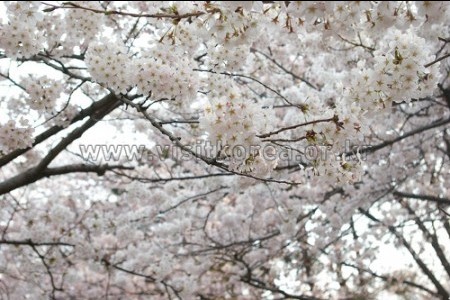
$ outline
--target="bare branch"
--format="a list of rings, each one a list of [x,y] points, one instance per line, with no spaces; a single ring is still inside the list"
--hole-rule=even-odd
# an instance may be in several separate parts
[[[49,8],[44,9],[44,12],[51,12],[57,9],[81,9],[92,12],[107,15],[116,15],[134,17],[138,17],[155,18],[159,19],[163,18],[176,19],[180,19],[192,17],[197,17],[205,14],[206,12],[199,11],[190,13],[182,14],[173,14],[161,13],[151,14],[139,13],[141,14],[128,12],[113,10],[101,10],[92,8],[84,7],[75,3],[71,2],[65,2],[63,6],[60,6],[49,3],[42,3],[45,5],[49,6]]]
[[[320,90],[310,82],[307,80],[299,76],[288,70],[274,59],[270,56],[261,51],[254,48],[250,48],[251,51],[254,52],[258,53],[262,55],[266,58],[273,62],[273,63],[285,72],[290,75],[295,79],[299,80],[303,82],[310,87],[316,90]]]
[[[424,65],[424,67],[428,68],[429,67],[438,62],[449,57],[450,57],[450,53],[448,53],[444,55],[439,58],[438,58],[433,61],[429,63]]]
[[[24,240],[10,240],[0,239],[0,244],[7,245],[12,245],[19,246],[17,245],[35,246],[35,247],[42,246],[66,246],[75,247],[75,245],[73,244],[62,242],[34,242],[34,241],[30,239]]]
[[[394,194],[392,195],[397,196],[405,198],[415,199],[433,202],[440,204],[443,204],[450,205],[450,199],[444,198],[428,195],[424,195],[407,193],[398,191],[396,191],[392,193]]]

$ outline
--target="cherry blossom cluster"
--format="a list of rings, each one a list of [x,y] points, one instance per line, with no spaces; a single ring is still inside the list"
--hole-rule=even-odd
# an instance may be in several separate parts
[[[219,2],[207,4],[207,7],[213,14],[204,19],[203,25],[207,28],[208,32],[204,37],[208,40],[212,39],[221,44],[225,44],[229,47],[235,47],[241,45],[247,45],[258,38],[259,34],[262,29],[261,24],[257,22],[253,14],[253,8],[258,14],[263,11],[263,7],[260,2],[255,2],[243,3],[239,2],[235,3],[231,2]]]
[[[187,103],[194,98],[198,87],[198,80],[196,74],[192,72],[191,64],[188,58],[184,56],[180,50],[173,46],[162,44],[148,50],[144,56],[131,60],[125,47],[116,44],[108,46],[109,42],[104,39],[100,40],[91,44],[86,54],[86,62],[89,72],[96,81],[106,87],[111,87],[115,92],[126,94],[131,88],[136,87],[138,92],[146,97],[156,100],[164,99],[169,100],[176,100],[177,105],[188,105]],[[173,61],[178,61],[177,65],[172,64]]]
[[[210,92],[209,103],[205,109],[205,115],[201,122],[201,126],[208,134],[208,138],[216,148],[216,154],[220,158],[226,158],[230,159],[230,169],[236,171],[240,171],[244,173],[252,173],[265,174],[274,167],[276,166],[276,159],[269,161],[265,160],[259,150],[263,143],[256,135],[266,132],[271,128],[270,121],[272,113],[269,109],[263,109],[261,106],[246,99],[246,95],[242,94],[229,78],[224,76],[222,84],[214,81],[214,77],[209,80],[209,86]]]
[[[77,46],[81,48],[80,50],[85,50],[98,34],[100,29],[106,21],[105,16],[83,9],[69,9],[62,20],[62,28],[59,28],[64,35],[60,39],[64,49],[61,53],[69,53],[74,50],[74,47]],[[77,1],[77,5],[88,8],[97,9],[102,9],[101,5],[97,2],[87,1]]]
[[[69,9],[65,15],[61,15],[58,10],[53,16],[42,13],[43,8],[40,3],[31,1],[11,1],[6,4],[9,19],[6,24],[2,24],[2,37],[0,43],[2,49],[11,57],[29,57],[38,53],[44,49],[56,56],[71,54],[74,50],[79,52],[85,50],[98,33],[100,26],[106,22],[104,16],[82,9]],[[77,5],[87,8],[97,9],[101,8],[100,4],[94,2],[84,1],[78,1]]]
[[[66,127],[71,124],[71,123],[74,118],[79,112],[79,108],[69,103],[66,103],[62,108],[60,107],[57,112],[54,111],[51,113],[53,117],[50,124],[59,126]]]
[[[212,69],[223,70],[231,72],[234,72],[238,70],[245,64],[250,52],[249,46],[239,46],[232,49],[225,47],[219,47],[215,48],[213,52],[210,53],[210,59],[209,63]]]
[[[438,257],[400,271],[373,270],[382,243],[397,240],[393,247],[408,250],[405,244],[412,243],[411,261],[426,257],[440,242],[447,251],[447,208],[432,201],[398,196],[400,191],[444,199],[450,190],[450,174],[447,167],[450,144],[448,80],[448,3],[421,2],[258,2],[78,2],[7,2],[7,17],[1,20],[0,47],[2,86],[0,117],[7,115],[13,120],[0,122],[0,164],[8,160],[12,151],[36,145],[1,168],[0,234],[0,277],[8,298],[131,298],[172,299],[385,298],[379,291],[404,287],[427,295],[403,294],[405,298],[430,299],[450,289]],[[147,153],[173,147],[192,150],[195,143],[214,146],[211,158],[206,149],[186,160],[162,151],[160,157],[99,161],[78,156],[77,146],[90,139],[117,143],[123,133],[126,143],[149,143]],[[278,156],[285,150],[300,156],[302,161]],[[436,280],[427,281],[422,265],[431,268]],[[30,126],[22,118],[42,120],[44,125]],[[47,167],[36,173],[43,156]],[[440,291],[433,281],[442,281],[443,287]],[[54,80],[50,70],[62,75]]]
[[[87,52],[85,61],[89,72],[94,79],[100,84],[109,87],[119,93],[126,93],[131,84],[130,80],[133,75],[129,66],[131,61],[124,46],[120,46],[120,43],[111,42],[105,39],[101,39],[98,41],[91,43]]]
[[[49,113],[55,110],[57,101],[64,89],[63,83],[57,80],[51,79],[46,76],[38,78],[27,77],[23,79],[22,83],[26,90],[30,98],[27,101],[32,109],[43,112]]]
[[[196,94],[199,87],[198,76],[192,72],[192,61],[184,55],[183,51],[172,45],[158,44],[152,48],[141,58],[136,61],[136,69],[139,70],[135,77],[134,81],[139,93],[150,96],[154,100],[164,99],[175,100],[177,105],[189,106],[189,102],[195,99]],[[177,64],[172,63],[177,60]]]
[[[423,1],[413,2],[394,2],[390,1],[372,2],[366,2],[356,1],[352,2],[330,1],[307,2],[303,1],[290,2],[287,6],[282,2],[280,8],[285,14],[278,14],[274,11],[272,15],[273,21],[283,23],[292,31],[304,29],[308,31],[318,31],[327,36],[334,34],[354,34],[355,30],[363,30],[373,36],[382,36],[385,29],[394,27],[402,30],[406,29],[410,26],[418,27],[431,28],[433,24],[439,23],[448,16],[449,11],[448,7],[448,3],[442,2]]]
[[[27,121],[21,121],[20,124],[22,126],[18,126],[14,120],[10,120],[4,124],[0,125],[0,153],[5,154],[13,150],[26,148],[32,146],[33,141],[32,137],[33,135],[34,129],[27,125]]]
[[[375,52],[375,63],[372,69],[366,69],[361,72],[350,90],[350,97],[364,109],[383,108],[390,105],[393,102],[408,102],[413,98],[417,99],[432,94],[437,84],[439,77],[439,62],[429,67],[424,66],[424,62],[432,60],[434,56],[430,53],[428,48],[424,39],[416,36],[409,32],[404,34],[396,34],[390,42],[386,43],[386,49],[381,49]]]
[[[175,49],[182,49],[191,55],[198,56],[198,52],[199,46],[203,42],[209,42],[205,39],[206,29],[202,25],[200,21],[197,20],[191,23],[181,23],[171,30],[169,34],[163,35],[163,42],[168,45],[176,45]]]
[[[44,15],[37,9],[40,5],[39,3],[31,1],[25,1],[21,2],[10,2],[6,4],[8,16],[9,18],[7,24],[1,24],[1,29],[0,46],[8,56],[13,58],[18,57],[28,57],[38,53],[41,48],[44,41],[43,33],[35,30],[39,22],[43,19]]]

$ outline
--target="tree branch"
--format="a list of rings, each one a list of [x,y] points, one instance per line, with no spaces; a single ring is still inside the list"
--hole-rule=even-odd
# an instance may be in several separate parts
[[[279,133],[289,130],[295,129],[299,127],[305,126],[313,124],[325,122],[329,122],[334,121],[332,122],[337,122],[338,120],[337,116],[333,116],[332,118],[323,119],[315,120],[294,125],[290,126],[284,127],[278,130],[263,134],[257,135],[257,137],[262,138],[266,138]]]
[[[46,270],[48,275],[49,275],[50,281],[52,287],[52,291],[50,297],[52,299],[56,299],[56,294],[55,296],[56,291],[62,291],[62,289],[57,287],[56,286],[53,274],[52,273],[50,267],[45,260],[45,258],[32,243],[30,246],[37,255],[41,261],[44,266]]]
[[[429,67],[438,62],[449,57],[450,57],[450,53],[448,53],[444,55],[439,58],[438,58],[431,62],[424,65],[424,67],[428,68]]]
[[[48,3],[42,3],[45,5],[49,6],[49,8],[44,9],[44,12],[49,12],[53,11],[57,9],[81,9],[95,13],[107,15],[115,15],[135,17],[157,18],[184,19],[182,18],[197,17],[202,15],[206,12],[199,11],[183,14],[176,14],[158,13],[154,14],[136,13],[128,12],[113,10],[102,10],[86,7],[84,7],[72,2],[65,2],[63,6],[59,6]]]
[[[24,240],[10,240],[0,239],[0,244],[7,245],[12,245],[16,246],[20,245],[33,246],[37,247],[38,246],[66,246],[75,247],[75,245],[73,244],[61,242],[35,242],[30,239]]]
[[[94,112],[90,118],[81,126],[75,129],[64,138],[52,149],[48,153],[41,161],[38,165],[23,172],[1,183],[0,184],[0,195],[7,193],[15,189],[32,183],[46,176],[45,174],[47,166],[56,158],[56,156],[75,140],[82,136],[82,134],[97,123],[97,122],[116,108],[121,105],[121,101],[114,94],[110,94],[111,102],[103,107],[98,111]]]
[[[417,216],[414,211],[407,203],[403,202],[403,206],[408,210],[409,214],[413,216],[415,222],[426,238],[430,241],[431,241],[431,245],[435,251],[442,265],[450,278],[450,264],[445,255],[444,252],[439,244],[436,234],[432,234],[425,226],[423,222]]]
[[[371,153],[379,150],[387,146],[391,145],[404,139],[414,135],[428,130],[431,129],[445,125],[449,123],[450,123],[450,118],[446,118],[448,119],[439,120],[432,123],[426,126],[415,129],[404,134],[394,139],[387,141],[384,142],[377,145],[361,149],[359,152],[360,154],[365,153]]]
[[[450,199],[437,197],[436,196],[426,195],[414,194],[397,191],[396,191],[392,193],[394,194],[392,195],[397,196],[405,198],[415,199],[429,201],[434,202],[440,204],[450,205]]]
[[[364,269],[349,263],[343,262],[341,262],[342,265],[353,268],[359,271],[370,274],[374,277],[381,279],[387,282],[392,281],[405,284],[419,289],[424,291],[435,297],[437,294],[431,290],[422,285],[419,284],[408,280],[399,280],[394,277],[390,277],[378,274],[369,269]]]
[[[143,114],[146,119],[157,129],[164,135],[168,137],[171,142],[176,146],[187,153],[201,160],[209,165],[214,166],[226,171],[237,175],[246,177],[261,181],[268,182],[280,183],[290,185],[299,185],[299,183],[294,182],[290,182],[282,180],[278,180],[267,178],[262,178],[258,177],[248,174],[241,173],[228,169],[227,165],[224,164],[218,161],[217,158],[210,158],[201,154],[197,153],[188,146],[180,142],[181,138],[175,137],[172,133],[167,130],[154,118],[148,114],[146,110],[139,105],[127,99],[123,98],[121,100],[125,103],[133,107]]]
[[[130,170],[135,168],[121,165],[110,165],[106,164],[100,165],[72,164],[74,165],[67,165],[59,167],[50,168],[46,168],[41,171],[37,172],[36,168],[32,168],[0,184],[0,195],[7,193],[15,189],[35,182],[43,178],[57,175],[61,175],[71,173],[96,173],[100,176],[104,175],[106,171],[121,170]]]
[[[254,48],[250,48],[250,51],[253,52],[261,54],[263,56],[274,63],[277,66],[285,72],[290,75],[295,79],[299,80],[303,82],[310,87],[316,90],[320,90],[319,89],[307,80],[299,76],[288,70],[274,59],[268,55]]]
[[[449,292],[445,289],[443,285],[439,282],[431,270],[427,266],[424,262],[414,250],[410,244],[401,234],[396,231],[395,227],[386,225],[381,221],[375,217],[366,210],[359,208],[358,210],[364,215],[371,220],[375,222],[380,223],[386,226],[390,232],[400,240],[405,247],[410,253],[416,263],[423,272],[434,285],[436,287],[438,295],[444,299],[448,299],[450,296]]]
[[[66,127],[58,126],[53,126],[37,136],[36,137],[31,147],[20,149],[15,150],[1,157],[0,158],[0,167],[4,166],[13,160],[26,152],[47,139],[52,136],[64,129]],[[114,101],[114,97],[111,97],[111,93],[98,101],[93,103],[92,105],[85,109],[80,111],[71,121],[70,124],[73,124],[91,115],[95,112],[101,109],[106,106],[113,101]]]

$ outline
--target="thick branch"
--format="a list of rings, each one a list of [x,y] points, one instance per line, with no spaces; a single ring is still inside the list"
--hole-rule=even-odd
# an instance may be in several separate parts
[[[405,198],[415,199],[429,201],[434,202],[439,204],[443,204],[450,205],[450,199],[446,198],[442,198],[434,196],[429,195],[425,195],[406,193],[398,191],[396,191],[392,193],[394,194],[392,195],[397,196]]]
[[[109,95],[113,102],[92,114],[91,118],[86,121],[83,125],[75,129],[64,138],[52,149],[49,152],[41,161],[38,165],[23,172],[1,183],[0,184],[0,195],[7,193],[13,190],[34,182],[46,176],[47,167],[57,156],[64,149],[75,140],[82,136],[82,134],[97,123],[97,122],[116,108],[121,105],[120,101],[115,95],[111,94]]]
[[[426,126],[421,127],[408,132],[394,139],[387,141],[384,142],[377,145],[365,148],[359,150],[359,153],[371,153],[379,150],[387,146],[391,145],[404,139],[414,135],[428,130],[431,129],[445,125],[449,123],[450,123],[450,118],[447,119],[439,120]]]
[[[74,165],[67,165],[59,167],[50,168],[46,168],[39,172],[37,172],[35,168],[30,169],[0,184],[0,195],[7,193],[15,189],[35,182],[43,178],[57,175],[61,175],[71,173],[96,173],[100,176],[104,175],[106,171],[119,170],[129,170],[134,168],[121,165],[110,165],[106,164],[100,165],[72,164]]]
[[[35,138],[32,146],[24,149],[18,149],[5,155],[0,158],[0,167],[4,166],[13,160],[47,139],[52,136],[64,129],[64,127],[60,126],[53,126],[37,136]],[[81,120],[106,106],[113,101],[115,97],[112,97],[110,94],[98,101],[93,103],[92,105],[85,109],[80,111],[77,116],[72,119],[70,123],[71,124],[75,123]]]
[[[70,133],[63,139],[52,149],[49,152],[36,167],[37,171],[41,171],[51,163],[56,156],[75,140],[81,137],[86,131],[97,123],[101,119],[121,104],[120,100],[113,94],[108,95],[114,100],[108,105],[96,112],[81,126]]]
[[[34,242],[30,239],[24,240],[10,240],[0,239],[0,244],[7,245],[12,245],[17,246],[21,245],[32,246],[38,247],[36,246],[66,246],[75,247],[75,245],[67,243],[61,242]]]
[[[67,165],[59,167],[47,168],[42,172],[43,176],[41,177],[47,177],[71,173],[96,173],[100,176],[105,174],[106,171],[119,170],[131,170],[135,167],[129,167],[121,165],[110,165],[106,164],[100,165],[75,164],[72,165]]]

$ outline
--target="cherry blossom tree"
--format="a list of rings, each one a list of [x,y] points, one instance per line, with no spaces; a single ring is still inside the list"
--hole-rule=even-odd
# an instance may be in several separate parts
[[[385,299],[448,299],[450,294],[450,59],[450,9],[447,2],[348,2],[232,1],[153,2],[5,2],[1,3],[0,44],[1,111],[0,116],[0,295],[5,299]]]

